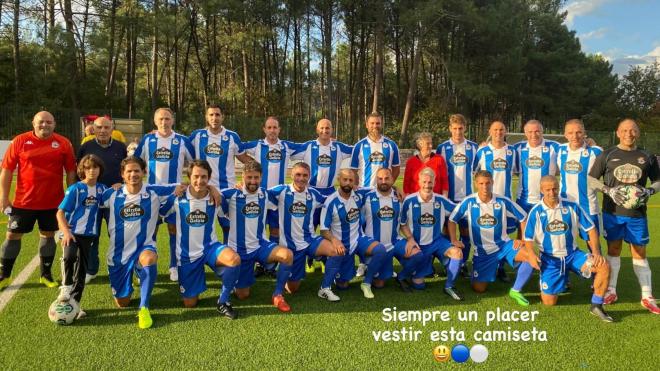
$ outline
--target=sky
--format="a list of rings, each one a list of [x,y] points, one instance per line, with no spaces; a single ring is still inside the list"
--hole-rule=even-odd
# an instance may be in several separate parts
[[[643,66],[660,60],[660,0],[568,0],[564,6],[567,16],[565,22],[568,28],[575,31],[581,42],[582,50],[588,54],[598,54],[604,56],[614,67],[612,71],[621,75],[625,74],[631,66],[638,65]]]

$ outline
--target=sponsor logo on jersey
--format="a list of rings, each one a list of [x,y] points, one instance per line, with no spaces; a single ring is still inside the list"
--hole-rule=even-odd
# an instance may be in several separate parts
[[[541,157],[535,156],[531,156],[533,157],[529,157],[526,161],[526,166],[530,169],[541,169],[544,165],[544,161]]]
[[[623,183],[636,183],[642,176],[642,169],[636,166],[629,163],[626,163],[615,168],[613,172],[614,177],[619,181]]]
[[[358,221],[359,219],[360,214],[360,210],[356,208],[351,208],[346,214],[346,221],[349,223],[353,223]]]
[[[464,166],[466,165],[468,160],[466,155],[462,153],[456,153],[451,157],[450,161],[453,165],[458,166]]]
[[[244,205],[244,206],[241,211],[243,215],[247,218],[255,218],[261,215],[261,208],[258,202],[253,201]]]
[[[433,214],[427,213],[425,213],[420,216],[418,220],[418,224],[422,227],[430,227],[434,226],[436,222],[435,217]]]
[[[267,154],[266,157],[267,161],[274,162],[279,162],[283,159],[282,152],[280,149],[270,149]]]
[[[498,159],[494,159],[491,163],[491,168],[495,171],[503,171],[507,169],[508,168],[508,164],[506,160],[501,158],[496,158]]]
[[[576,174],[580,173],[583,169],[582,164],[579,162],[575,160],[570,160],[563,164],[564,165],[563,169],[566,173],[571,174]]]
[[[56,149],[60,147],[60,144],[58,142],[54,141],[53,140],[52,145],[51,143],[52,148]]]
[[[477,219],[477,224],[482,228],[489,229],[494,227],[498,224],[498,220],[493,216],[489,214],[484,214]]]
[[[214,158],[221,157],[224,153],[224,151],[222,147],[216,143],[211,143],[204,148],[204,153],[208,156]]]
[[[300,201],[295,201],[297,202],[293,202],[289,208],[289,213],[294,217],[303,217],[308,214],[306,213],[308,212],[306,204]]]
[[[372,153],[371,153],[369,157],[369,162],[374,163],[384,163],[385,161],[385,157],[383,153],[377,151]]]
[[[135,204],[131,203],[122,207],[119,214],[122,219],[126,221],[134,221],[139,220],[143,215],[144,217],[145,212],[139,204]]]
[[[637,162],[641,165],[643,165],[646,161],[644,157],[639,157],[637,160]]]
[[[329,155],[325,154],[321,154],[320,156],[316,158],[316,162],[319,167],[330,167],[332,164],[332,157]]]
[[[188,214],[185,219],[187,224],[193,227],[200,227],[206,225],[206,224],[209,220],[209,216],[204,212],[198,209],[196,209]]]
[[[395,211],[392,207],[386,205],[379,209],[377,213],[377,217],[381,220],[385,221],[389,221],[393,220]]]
[[[565,234],[566,231],[568,231],[568,224],[564,222],[561,220],[553,220],[553,221],[547,224],[545,230],[549,233],[553,235],[561,235]]]
[[[166,162],[172,160],[174,157],[173,153],[170,149],[163,147],[161,147],[154,152],[152,156],[156,161],[162,162]]]
[[[84,199],[83,204],[86,207],[92,207],[98,204],[98,199],[94,196],[88,196]]]

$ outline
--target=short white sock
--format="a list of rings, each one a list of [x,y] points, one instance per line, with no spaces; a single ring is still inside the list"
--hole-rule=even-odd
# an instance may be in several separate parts
[[[620,261],[621,261],[619,256],[613,256],[607,255],[606,259],[610,267],[609,288],[616,290],[617,283],[620,266]]]
[[[651,272],[648,261],[647,259],[632,259],[633,267],[635,273],[641,286],[642,298],[646,298],[652,296]]]

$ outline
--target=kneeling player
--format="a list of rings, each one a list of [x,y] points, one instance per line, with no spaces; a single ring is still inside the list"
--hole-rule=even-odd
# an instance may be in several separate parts
[[[241,261],[240,273],[235,291],[237,297],[241,300],[248,298],[250,294],[250,287],[255,283],[254,270],[255,261],[265,265],[271,263],[279,263],[276,279],[276,285],[272,297],[272,303],[282,312],[289,312],[291,309],[283,296],[284,287],[291,273],[291,265],[293,261],[293,254],[288,248],[280,246],[267,240],[264,235],[264,227],[266,219],[267,201],[266,191],[260,187],[262,172],[261,166],[255,161],[250,161],[244,165],[243,174],[243,189],[226,189],[221,192],[222,198],[222,210],[224,214],[230,221],[231,228],[228,238],[228,245],[239,254]]]
[[[354,171],[342,168],[339,172],[339,189],[327,198],[323,207],[321,217],[321,235],[330,242],[335,250],[344,253],[327,259],[325,277],[319,292],[320,297],[332,300],[327,289],[331,288],[332,278],[336,277],[335,282],[338,289],[348,289],[350,279],[355,278],[355,254],[359,255],[361,259],[365,260],[370,257],[366,273],[360,287],[365,297],[369,299],[374,297],[371,287],[375,272],[379,272],[387,257],[386,248],[378,242],[364,235],[362,231],[360,210],[363,204],[363,199],[352,190],[357,183]]]
[[[280,229],[279,244],[289,248],[293,253],[293,263],[290,276],[286,285],[287,291],[293,293],[299,289],[301,280],[305,277],[306,258],[332,257],[343,254],[343,250],[337,249],[328,241],[314,233],[315,228],[313,218],[315,211],[321,209],[325,198],[316,190],[308,187],[310,176],[310,166],[303,162],[298,162],[292,167],[291,172],[292,183],[288,185],[279,185],[268,190],[269,199],[278,213]],[[325,271],[323,282],[330,282],[326,288],[319,291],[319,295],[324,297],[331,301],[340,301],[339,297],[333,293],[329,287],[335,276]]]
[[[218,242],[215,226],[215,222],[220,210],[211,197],[208,184],[212,171],[208,162],[204,160],[194,160],[188,167],[190,185],[185,194],[179,197],[172,195],[161,211],[166,216],[175,215],[175,221],[178,233],[176,237],[176,256],[180,289],[185,307],[190,308],[197,305],[200,294],[206,290],[205,265],[209,266],[224,281],[217,303],[217,309],[219,313],[231,319],[235,319],[237,315],[232,306],[229,299],[239,275],[241,261],[239,255],[233,250]]]
[[[520,223],[520,230],[524,230],[526,214],[521,207],[506,197],[492,194],[493,177],[489,171],[482,170],[475,173],[475,184],[478,192],[465,198],[454,210],[449,219],[448,230],[453,244],[459,246],[463,245],[457,237],[456,226],[461,220],[466,219],[470,227],[470,235],[471,241],[474,246],[472,287],[475,292],[484,293],[489,283],[495,281],[498,265],[505,262],[518,270],[515,282],[508,295],[515,300],[519,305],[528,306],[529,302],[520,292],[531,276],[534,269],[539,269],[538,258],[533,250],[526,248],[523,241],[519,240],[513,241],[507,236],[508,222],[514,220]]]
[[[417,269],[413,277],[413,288],[424,289],[424,277],[433,272],[432,261],[435,256],[447,267],[447,279],[443,290],[445,294],[456,300],[463,300],[462,296],[454,286],[455,280],[459,273],[462,259],[462,250],[451,242],[440,232],[445,221],[456,205],[443,196],[433,192],[435,180],[435,172],[428,167],[421,170],[418,177],[419,181],[419,192],[408,195],[404,201],[401,214],[401,229],[402,233],[410,243],[415,243],[420,247],[425,259],[421,269]]]
[[[588,214],[577,203],[558,198],[559,190],[559,184],[555,176],[544,176],[541,180],[540,189],[543,195],[543,199],[531,209],[525,229],[524,236],[527,247],[533,250],[533,241],[539,246],[541,261],[541,300],[546,305],[551,306],[557,304],[558,294],[564,290],[564,284],[569,269],[584,278],[590,278],[593,273],[597,273],[594,282],[594,293],[591,300],[591,312],[605,322],[613,322],[612,318],[603,309],[603,297],[606,291],[610,272],[609,267],[600,253],[598,233],[593,222]],[[578,228],[589,235],[588,242],[591,248],[592,254],[588,254],[578,249],[576,241],[579,235]]]

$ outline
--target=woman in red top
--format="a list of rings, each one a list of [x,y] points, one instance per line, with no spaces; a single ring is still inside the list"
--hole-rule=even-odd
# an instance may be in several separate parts
[[[436,180],[434,188],[435,193],[447,196],[448,192],[448,178],[446,162],[443,157],[433,152],[433,146],[432,135],[427,132],[422,132],[417,136],[416,145],[419,153],[409,158],[406,164],[404,176],[403,190],[406,195],[419,191],[418,178],[419,173],[424,167],[429,167],[433,169],[436,175]]]

